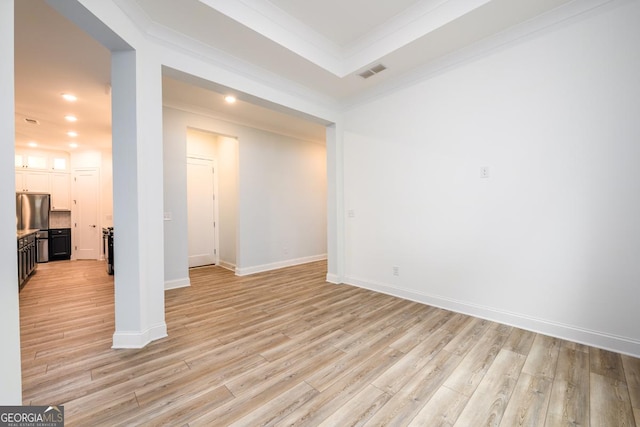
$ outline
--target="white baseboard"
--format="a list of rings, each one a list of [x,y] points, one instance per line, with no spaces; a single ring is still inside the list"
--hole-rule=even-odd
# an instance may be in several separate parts
[[[181,288],[190,286],[190,281],[189,276],[185,278],[178,279],[167,281],[165,281],[164,287],[165,291],[167,290]]]
[[[329,272],[326,276],[326,281],[330,283],[337,284],[342,284],[343,282],[338,275],[330,273]]]
[[[397,297],[488,320],[562,339],[637,357],[640,357],[640,341],[629,338],[587,329],[561,323],[505,311],[439,296],[425,294],[398,288],[384,284],[371,282],[354,277],[346,276],[343,283],[348,284]]]
[[[154,326],[144,331],[139,332],[137,331],[116,331],[113,335],[113,343],[112,348],[117,349],[122,349],[143,348],[150,342],[167,336],[167,331],[166,322],[161,322],[163,323]]]
[[[282,268],[328,259],[326,254],[322,254],[320,255],[312,256],[288,260],[267,264],[260,265],[252,267],[236,268],[235,271],[237,276],[243,276],[256,273],[274,270]]]
[[[236,265],[222,260],[220,260],[218,266],[234,272],[236,271]]]

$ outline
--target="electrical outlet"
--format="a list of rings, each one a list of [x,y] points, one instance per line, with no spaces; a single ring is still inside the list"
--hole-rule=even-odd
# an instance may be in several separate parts
[[[490,174],[489,173],[489,168],[488,166],[484,166],[480,168],[480,177],[483,178],[489,178]]]
[[[354,218],[355,216],[355,211],[353,209],[349,209],[347,212],[348,219],[349,218]]]
[[[399,267],[397,266],[393,266],[392,269],[393,275],[395,276],[399,276]]]

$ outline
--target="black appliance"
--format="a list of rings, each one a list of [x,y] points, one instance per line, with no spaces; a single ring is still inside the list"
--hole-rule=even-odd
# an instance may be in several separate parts
[[[48,238],[49,260],[69,260],[71,257],[71,228],[61,228],[59,229],[48,229]]]
[[[103,250],[107,266],[107,273],[113,276],[114,272],[114,246],[113,248],[114,231],[113,227],[102,228],[103,240]]]

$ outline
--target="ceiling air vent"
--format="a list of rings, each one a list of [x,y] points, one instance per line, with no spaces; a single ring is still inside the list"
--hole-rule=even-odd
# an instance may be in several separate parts
[[[27,124],[34,125],[39,125],[39,124],[38,120],[30,118],[24,118],[24,120]]]
[[[366,79],[387,69],[383,64],[378,64],[358,74],[362,78]]]

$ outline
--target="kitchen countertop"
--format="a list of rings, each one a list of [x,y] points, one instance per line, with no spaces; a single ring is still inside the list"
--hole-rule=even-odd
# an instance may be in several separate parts
[[[18,230],[17,233],[17,239],[19,239],[25,237],[29,235],[37,232],[41,230],[38,229],[29,229],[25,230]]]

